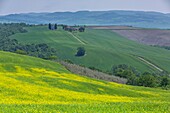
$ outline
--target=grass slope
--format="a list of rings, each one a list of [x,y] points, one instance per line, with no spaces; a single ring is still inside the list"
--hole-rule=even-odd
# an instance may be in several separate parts
[[[130,65],[137,68],[137,70],[142,71],[140,72],[149,71],[155,72],[157,70],[139,59],[135,56],[140,56],[144,58],[152,63],[165,70],[170,72],[170,51],[159,48],[147,46],[148,45],[143,45],[133,41],[127,39],[109,30],[101,30],[87,29],[86,32],[82,33],[75,33],[72,35],[69,33],[62,30],[54,31],[49,31],[46,26],[43,26],[39,27],[30,27],[26,29],[30,32],[23,34],[17,34],[12,36],[11,38],[14,38],[24,43],[46,43],[54,47],[58,50],[58,56],[63,59],[71,59],[74,63],[78,64],[82,64],[89,67],[96,67],[105,71],[110,71],[110,70],[113,65],[126,64]],[[87,55],[81,58],[79,58],[75,57],[76,49],[81,46],[85,47],[87,54]],[[80,39],[83,43],[79,42]]]
[[[36,58],[25,56],[18,55],[11,53],[4,52],[0,52],[0,112],[6,113],[10,112],[14,113],[23,112],[67,112],[71,113],[80,112],[86,113],[105,112],[109,113],[132,112],[148,112],[161,113],[170,111],[170,91],[166,91],[159,89],[155,89],[139,87],[128,86],[115,83],[101,81],[92,79],[85,77],[72,74],[65,69],[64,67],[57,63]]]

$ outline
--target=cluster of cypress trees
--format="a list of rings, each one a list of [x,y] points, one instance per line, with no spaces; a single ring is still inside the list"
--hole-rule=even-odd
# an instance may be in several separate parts
[[[58,25],[56,24],[52,25],[50,22],[48,26],[49,30],[57,30],[58,29]]]

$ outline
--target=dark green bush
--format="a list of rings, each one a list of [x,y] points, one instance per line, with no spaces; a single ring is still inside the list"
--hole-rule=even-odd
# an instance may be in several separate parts
[[[77,48],[77,52],[76,56],[80,57],[85,55],[86,52],[84,47],[79,47]]]

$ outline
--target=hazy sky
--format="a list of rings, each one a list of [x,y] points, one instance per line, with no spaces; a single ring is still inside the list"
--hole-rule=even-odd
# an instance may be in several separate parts
[[[170,13],[170,0],[0,0],[0,15],[4,15],[14,13],[19,13],[38,12],[52,12],[67,11],[71,11],[90,10],[100,11],[103,10],[130,10],[155,11],[167,13]]]

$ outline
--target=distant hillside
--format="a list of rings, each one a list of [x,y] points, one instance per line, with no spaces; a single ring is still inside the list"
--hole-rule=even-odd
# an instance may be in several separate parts
[[[139,27],[152,28],[170,28],[170,14],[165,14],[157,12],[153,12],[133,11],[80,11],[78,12],[65,12],[45,13],[38,13],[18,14],[13,14],[5,16],[0,16],[0,22],[23,22],[31,24],[43,24],[51,22],[51,23],[68,24],[72,25],[77,24],[96,25],[127,25]]]

